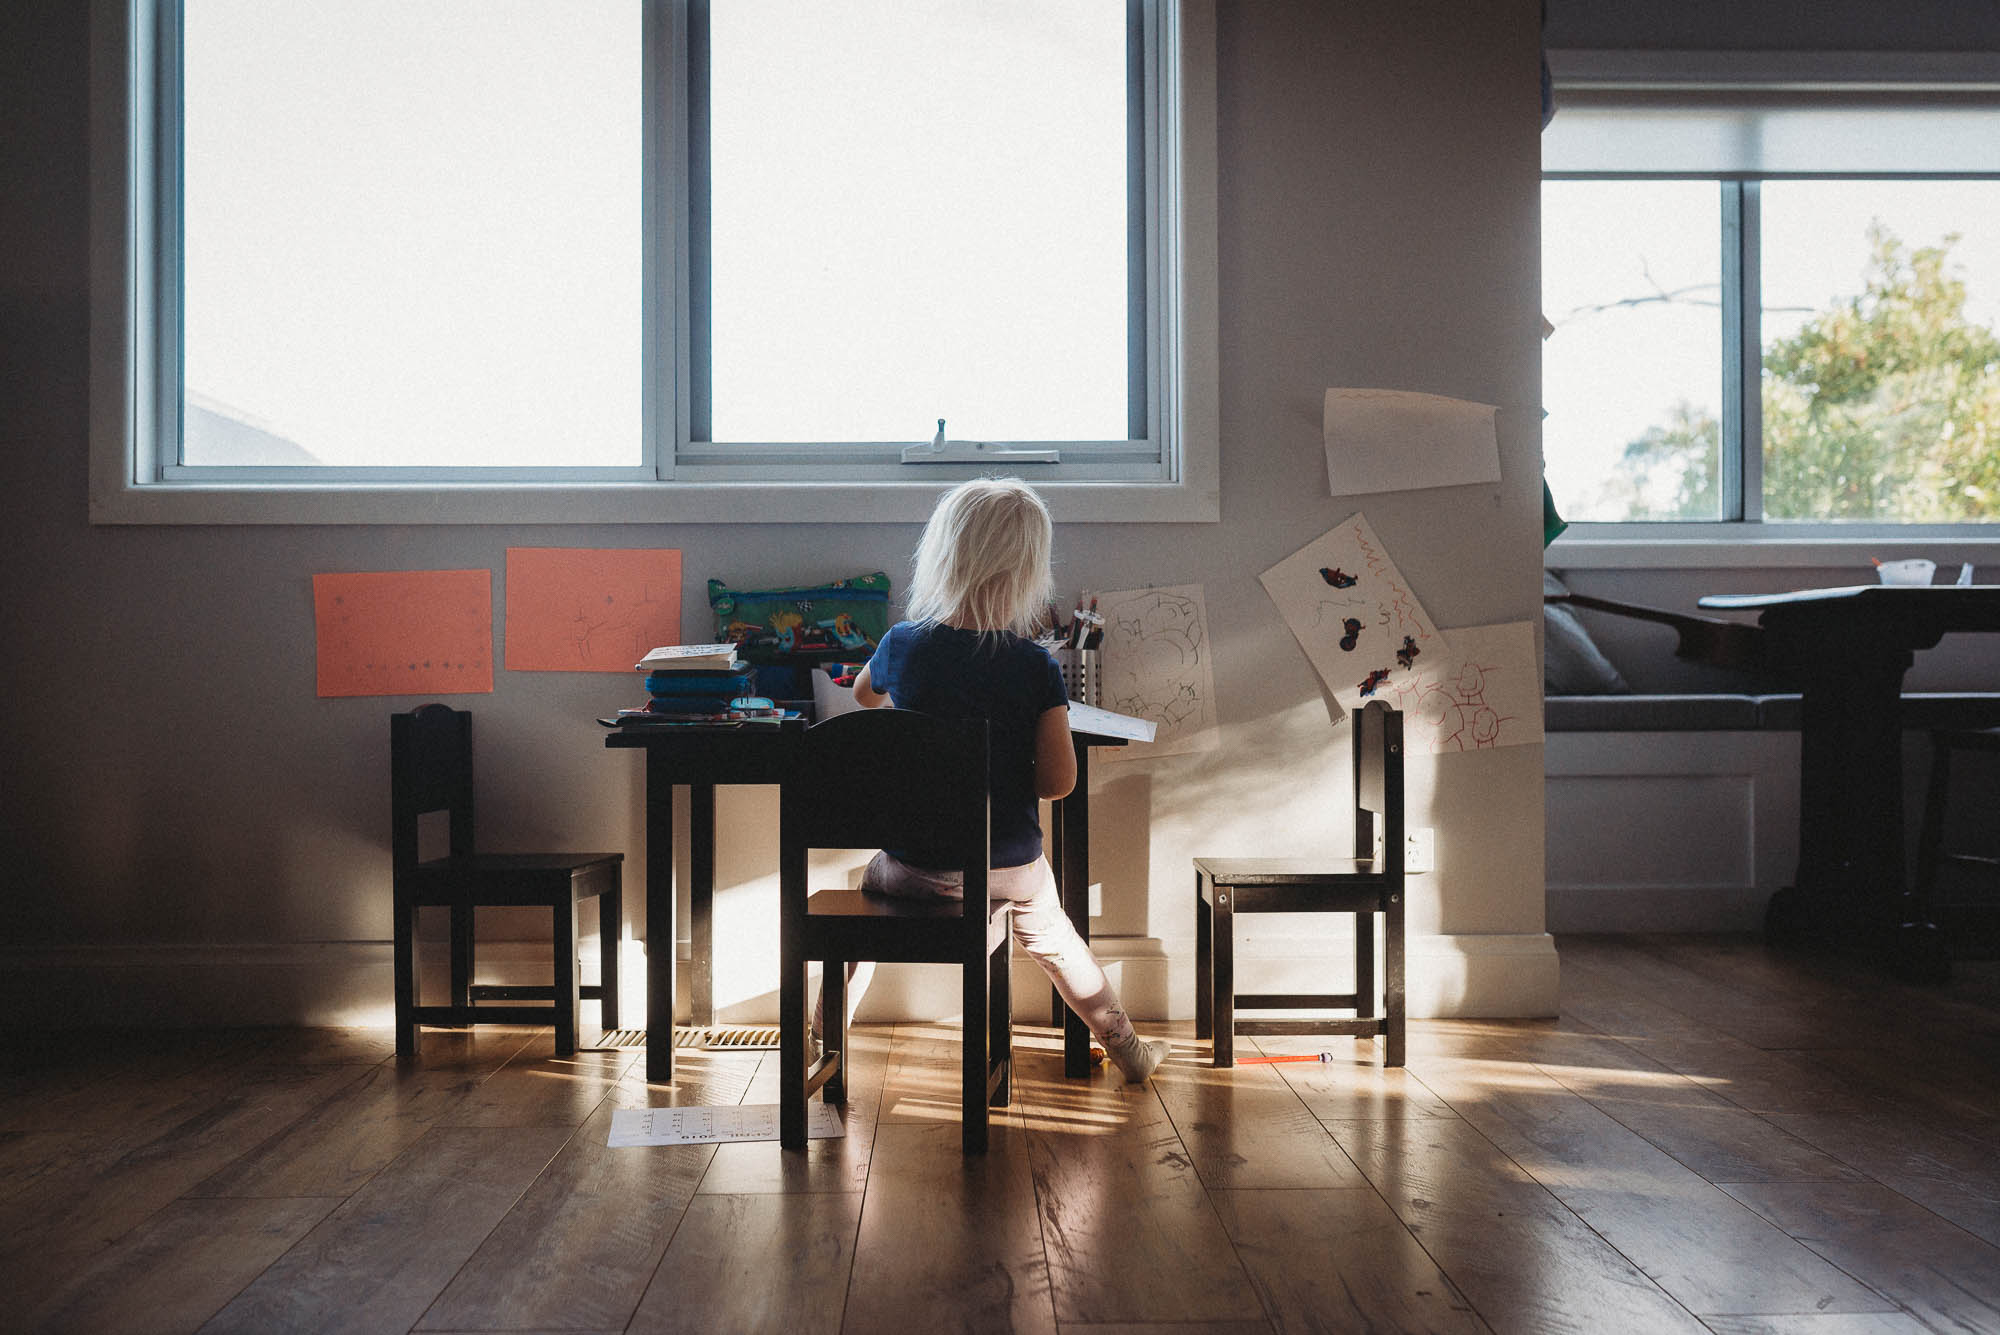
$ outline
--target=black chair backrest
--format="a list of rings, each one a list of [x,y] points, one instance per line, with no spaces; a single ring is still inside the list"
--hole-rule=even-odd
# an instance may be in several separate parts
[[[473,780],[470,714],[434,702],[391,718],[392,864],[399,869],[417,864],[420,816],[441,810],[449,813],[451,856],[469,856],[473,850]]]
[[[1350,714],[1353,731],[1353,779],[1356,804],[1354,856],[1369,857],[1376,835],[1375,820],[1380,818],[1384,873],[1394,876],[1402,873],[1405,853],[1403,715],[1383,701],[1374,701]]]
[[[990,847],[987,724],[984,720],[951,720],[907,710],[884,708],[843,713],[806,730],[781,791],[781,844],[783,849],[836,848],[922,847],[941,851],[966,869],[967,892],[984,887]]]

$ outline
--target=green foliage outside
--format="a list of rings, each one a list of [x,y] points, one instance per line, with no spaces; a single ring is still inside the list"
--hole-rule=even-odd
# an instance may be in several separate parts
[[[1910,523],[1971,522],[2000,519],[2000,335],[1965,316],[1965,284],[1949,261],[1956,234],[1933,247],[1907,248],[1878,223],[1869,230],[1870,260],[1864,292],[1812,317],[1796,334],[1768,345],[1762,361],[1763,513],[1773,520],[1874,520]],[[1606,489],[1605,509],[1631,519],[1718,519],[1719,424],[1709,410],[1681,401],[1670,409],[1668,421],[1625,445],[1621,475]]]

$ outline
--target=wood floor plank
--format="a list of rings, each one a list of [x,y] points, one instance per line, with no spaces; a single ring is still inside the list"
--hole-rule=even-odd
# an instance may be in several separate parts
[[[1116,1075],[1100,1073],[1086,1082],[1064,1079],[1059,1054],[1034,1051],[1018,1064],[1016,1094],[1030,1137],[1031,1156],[1057,1316],[1064,1321],[1238,1320],[1264,1315],[1262,1305],[1224,1231],[1184,1145],[1152,1088],[1126,1085]]]
[[[1164,1065],[1151,1081],[1192,1164],[1206,1188],[1349,1188],[1365,1185],[1361,1176],[1296,1091],[1273,1066],[1217,1069],[1202,1063]]]
[[[2000,1248],[1979,1239],[1888,1188],[1874,1183],[1846,1184],[1765,1183],[1730,1187],[1732,1194],[1773,1223],[1913,1313],[1922,1322],[1939,1330],[2000,1333]]]
[[[878,1127],[847,1297],[845,1331],[925,1331],[979,1333],[1056,1331],[1049,1258],[1035,1210],[1036,1191],[1025,1134],[1013,1117],[1002,1115],[991,1125],[989,1150],[983,1155],[965,1156],[956,1123],[885,1123]]]
[[[1320,1121],[1336,1121],[1423,1116],[1454,1116],[1448,1106],[1404,1067],[1384,1067],[1374,1045],[1355,1045],[1346,1050],[1310,1036],[1260,1036],[1253,1042],[1258,1055],[1300,1055],[1332,1050],[1335,1059],[1327,1063],[1279,1063],[1271,1067]],[[1510,1050],[1519,1039],[1519,1033],[1509,1031],[1504,1042]],[[1488,1051],[1494,1046],[1490,1041],[1481,1045]],[[1462,1043],[1455,1050],[1466,1051],[1469,1045]]]
[[[1275,1331],[1300,1332],[1330,1329],[1485,1333],[1489,1328],[1375,1190],[1367,1185],[1341,1189],[1212,1191],[1220,1217],[1267,1310]]]
[[[1922,1123],[1889,1109],[1864,1113],[1788,1114],[1770,1116],[1774,1125],[1857,1168],[1871,1178],[1992,1244],[2000,1245],[2000,1158],[1991,1145]]]
[[[202,1328],[208,1335],[303,1330],[369,1335],[410,1329],[569,1138],[570,1127],[481,1128],[436,1127],[312,1230]]]
[[[1694,1314],[1882,1311],[1880,1298],[1657,1148],[1532,1066],[1445,1058],[1427,1061],[1418,1072],[1456,1111]]]
[[[84,1153],[51,1169],[0,1203],[0,1289],[25,1306],[45,1299],[74,1269],[254,1146],[283,1130],[341,1088],[365,1075],[366,1067],[323,1068],[264,1068],[232,1072],[227,1084],[206,1085],[175,1106],[123,1128],[105,1130]]]
[[[1271,1335],[1273,1328],[1267,1320],[1246,1320],[1242,1321],[1135,1323],[1089,1323],[1069,1322],[1059,1323],[1059,1335]]]
[[[1703,1325],[1468,1123],[1453,1118],[1332,1123],[1329,1129],[1443,1271],[1496,1331],[1540,1335],[1602,1335],[1606,1332],[1701,1334]]]
[[[424,1316],[419,1329],[460,1331],[545,1326],[620,1327],[634,1314],[717,1147],[704,1145],[609,1148],[607,1141],[617,1109],[735,1103],[756,1060],[742,1053],[702,1054],[690,1061],[677,1056],[673,1085],[649,1086],[633,1067],[491,1232]]]
[[[553,1032],[540,1032],[443,1116],[448,1125],[496,1127],[523,1126],[577,1126],[594,1114],[623,1073],[641,1057],[640,1049],[582,1050],[568,1057],[555,1056]]]
[[[691,1199],[672,1242],[627,1330],[633,1335],[667,1332],[781,1331],[791,1335],[830,1335],[841,1330],[862,1204],[861,1193],[810,1192],[794,1194],[699,1195]],[[900,1323],[891,1329],[913,1331],[939,1328]]]
[[[1906,1312],[1888,1313],[1755,1316],[1721,1316],[1709,1318],[1708,1325],[1715,1335],[1927,1335],[1932,1329]]]
[[[112,1246],[71,1279],[23,1328],[52,1335],[61,1332],[93,1335],[187,1332],[198,1328],[340,1203],[336,1198],[292,1198],[267,1200],[187,1199],[170,1204]]]
[[[857,1026],[849,1033],[848,1100],[842,1137],[810,1140],[805,1151],[786,1151],[774,1141],[719,1145],[700,1186],[700,1193],[732,1194],[804,1191],[852,1192],[861,1190],[866,1182],[885,1076],[895,1032],[892,1026]],[[779,1056],[774,1050],[760,1054],[716,1054],[752,1060],[746,1088],[734,1102],[775,1105],[779,1100]],[[948,1061],[955,1070],[957,1048],[954,1044]]]

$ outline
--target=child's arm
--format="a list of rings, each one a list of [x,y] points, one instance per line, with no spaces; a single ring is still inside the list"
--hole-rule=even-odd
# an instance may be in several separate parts
[[[854,698],[859,705],[868,708],[878,707],[890,701],[888,694],[875,690],[870,675],[870,664],[864,666],[856,676],[853,687]]]
[[[1035,788],[1037,797],[1050,800],[1062,799],[1073,790],[1077,778],[1076,759],[1066,706],[1056,706],[1043,711],[1036,723],[1035,768]]]

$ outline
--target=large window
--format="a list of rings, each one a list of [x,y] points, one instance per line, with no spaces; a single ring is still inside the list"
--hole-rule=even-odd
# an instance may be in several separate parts
[[[1583,523],[1685,525],[1777,537],[1926,532],[1972,537],[2000,520],[2000,164],[1992,161],[1993,108],[1979,102],[1758,97],[1584,98],[1566,134],[1546,140],[1543,197],[1544,441],[1546,476],[1564,516]]]
[[[1187,176],[1212,174],[1212,92],[1198,76],[1212,38],[1206,6],[1175,0],[999,0],[915,9],[892,0],[432,0],[270,5],[259,0],[100,0],[98,99],[123,101],[93,151],[125,159],[97,207],[118,244],[98,253],[94,400],[116,389],[120,403],[96,408],[93,506],[100,519],[140,518],[159,497],[204,497],[185,516],[205,518],[881,518],[920,513],[937,484],[1003,467],[1087,499],[1066,504],[1080,518],[1213,518],[1213,358],[1212,307],[1212,220],[1189,213]],[[453,499],[467,493],[527,499],[495,511]]]

